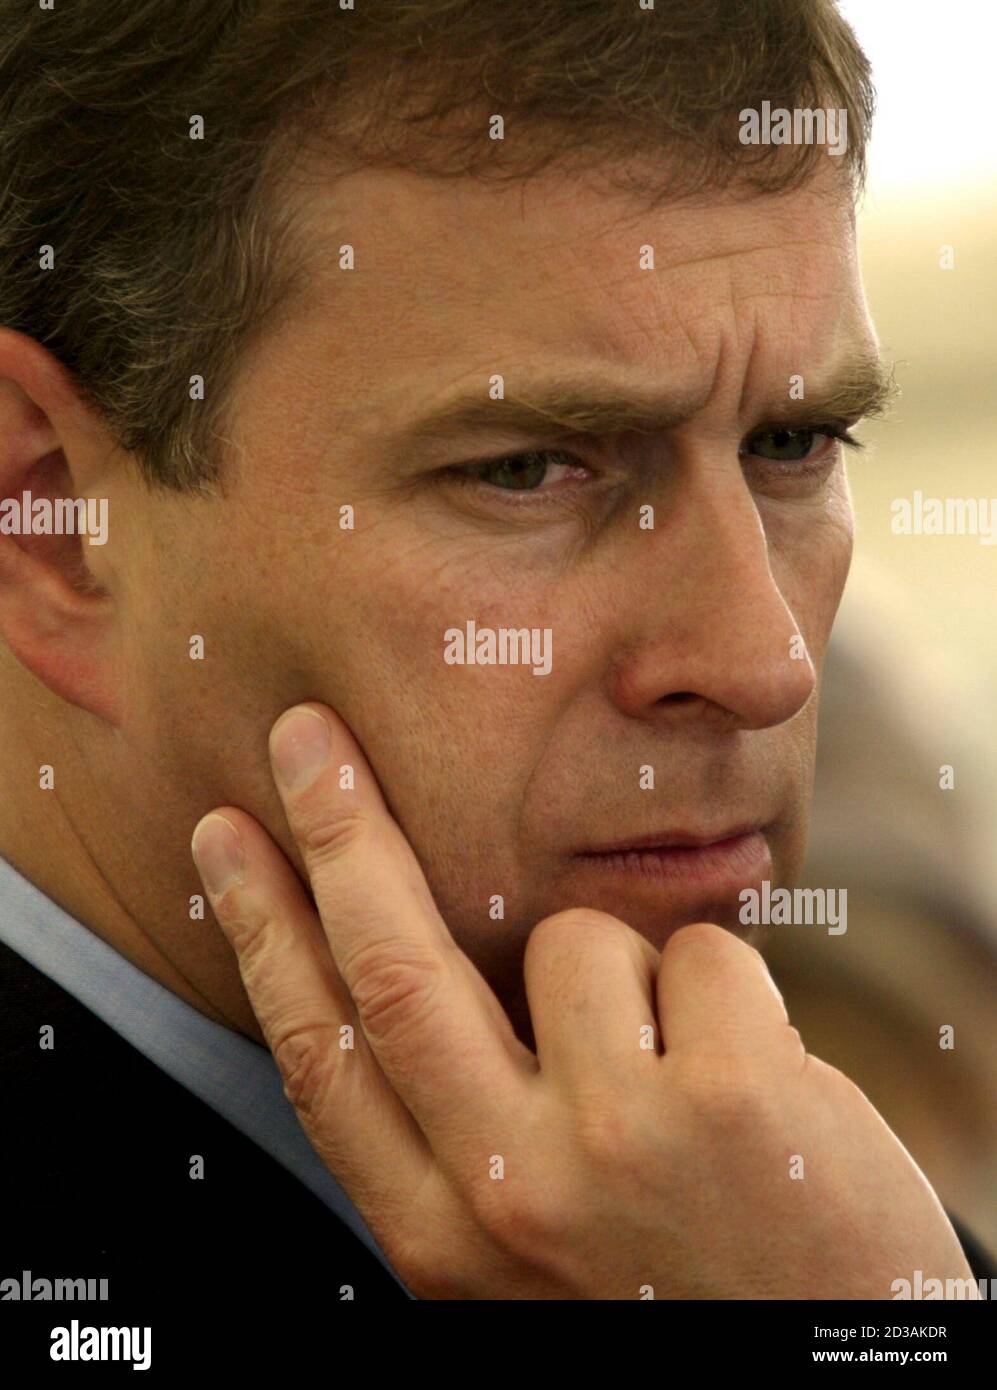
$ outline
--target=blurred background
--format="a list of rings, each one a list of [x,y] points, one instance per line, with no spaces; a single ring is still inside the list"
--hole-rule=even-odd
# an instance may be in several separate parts
[[[839,937],[806,925],[778,929],[764,951],[809,1051],[840,1068],[863,1089],[923,1169],[948,1210],[997,1256],[997,561],[997,548],[974,535],[894,535],[890,502],[920,492],[926,497],[992,499],[997,519],[997,133],[992,106],[997,7],[970,0],[839,0],[872,64],[879,96],[868,189],[859,217],[860,250],[869,302],[886,358],[895,362],[902,396],[890,418],[859,429],[869,448],[849,464],[857,527],[855,562],[826,666],[811,847],[804,884],[848,889],[848,931]],[[953,767],[954,787],[940,787],[942,765]],[[945,1026],[953,1028],[953,1048],[938,1046]]]

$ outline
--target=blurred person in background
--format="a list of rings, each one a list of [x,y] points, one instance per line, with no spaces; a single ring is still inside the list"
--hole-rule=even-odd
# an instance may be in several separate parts
[[[822,691],[811,837],[802,884],[837,884],[848,890],[847,932],[835,936],[815,925],[774,928],[763,949],[806,1045],[854,1079],[903,1141],[951,1211],[993,1251],[997,1248],[997,1009],[997,907],[994,748],[974,733],[981,711],[972,704],[985,699],[921,649],[913,609],[874,565],[857,563],[829,647]]]

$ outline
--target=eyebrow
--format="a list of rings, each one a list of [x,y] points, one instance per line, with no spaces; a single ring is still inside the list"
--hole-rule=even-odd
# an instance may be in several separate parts
[[[606,386],[605,378],[568,377],[535,384],[528,390],[492,400],[486,389],[456,396],[404,428],[400,435],[407,444],[455,442],[468,435],[490,432],[541,434],[547,439],[659,433],[687,422],[705,406],[709,391],[694,394],[663,391],[620,390]],[[860,418],[885,414],[898,394],[893,368],[876,355],[856,354],[823,383],[802,373],[804,398],[790,399],[790,380],[787,374],[785,397],[777,403],[770,395],[757,424],[787,426],[838,422],[857,423]]]

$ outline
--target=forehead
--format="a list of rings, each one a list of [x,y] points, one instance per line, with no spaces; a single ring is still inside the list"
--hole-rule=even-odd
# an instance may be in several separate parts
[[[437,178],[394,169],[364,169],[325,183],[316,176],[291,194],[313,249],[313,273],[294,322],[324,359],[353,355],[341,368],[368,371],[376,359],[378,397],[387,411],[395,392],[409,404],[413,390],[430,398],[474,374],[529,372],[540,364],[582,368],[600,364],[630,373],[651,390],[666,373],[693,392],[726,361],[732,391],[742,391],[750,373],[832,370],[834,362],[873,345],[856,265],[853,206],[846,181],[828,159],[809,185],[780,195],[715,191],[670,204],[615,187],[598,166],[585,175],[548,171],[526,180],[498,181],[477,177]],[[352,247],[354,269],[340,267],[341,247]],[[645,185],[653,190],[655,170],[647,167]]]

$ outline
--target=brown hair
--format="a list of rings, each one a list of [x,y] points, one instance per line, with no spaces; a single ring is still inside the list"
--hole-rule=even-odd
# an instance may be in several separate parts
[[[761,192],[804,182],[823,152],[815,145],[745,147],[738,139],[738,113],[745,108],[834,106],[848,111],[846,168],[859,188],[874,100],[868,63],[831,0],[657,0],[646,10],[635,0],[356,0],[355,10],[332,0],[81,0],[46,11],[22,0],[0,0],[0,324],[32,336],[58,358],[151,483],[182,490],[219,477],[226,398],[244,347],[307,283],[308,249],[297,231],[282,182],[305,151],[321,151],[329,169],[388,162],[437,173],[522,177],[556,159],[583,166],[595,156],[675,151],[655,196],[677,196],[740,179]],[[490,115],[503,115],[506,138],[488,139]],[[194,374],[205,378],[205,400],[189,398]],[[54,268],[40,267],[40,247],[53,247]],[[203,117],[204,139],[190,138],[194,116]]]

